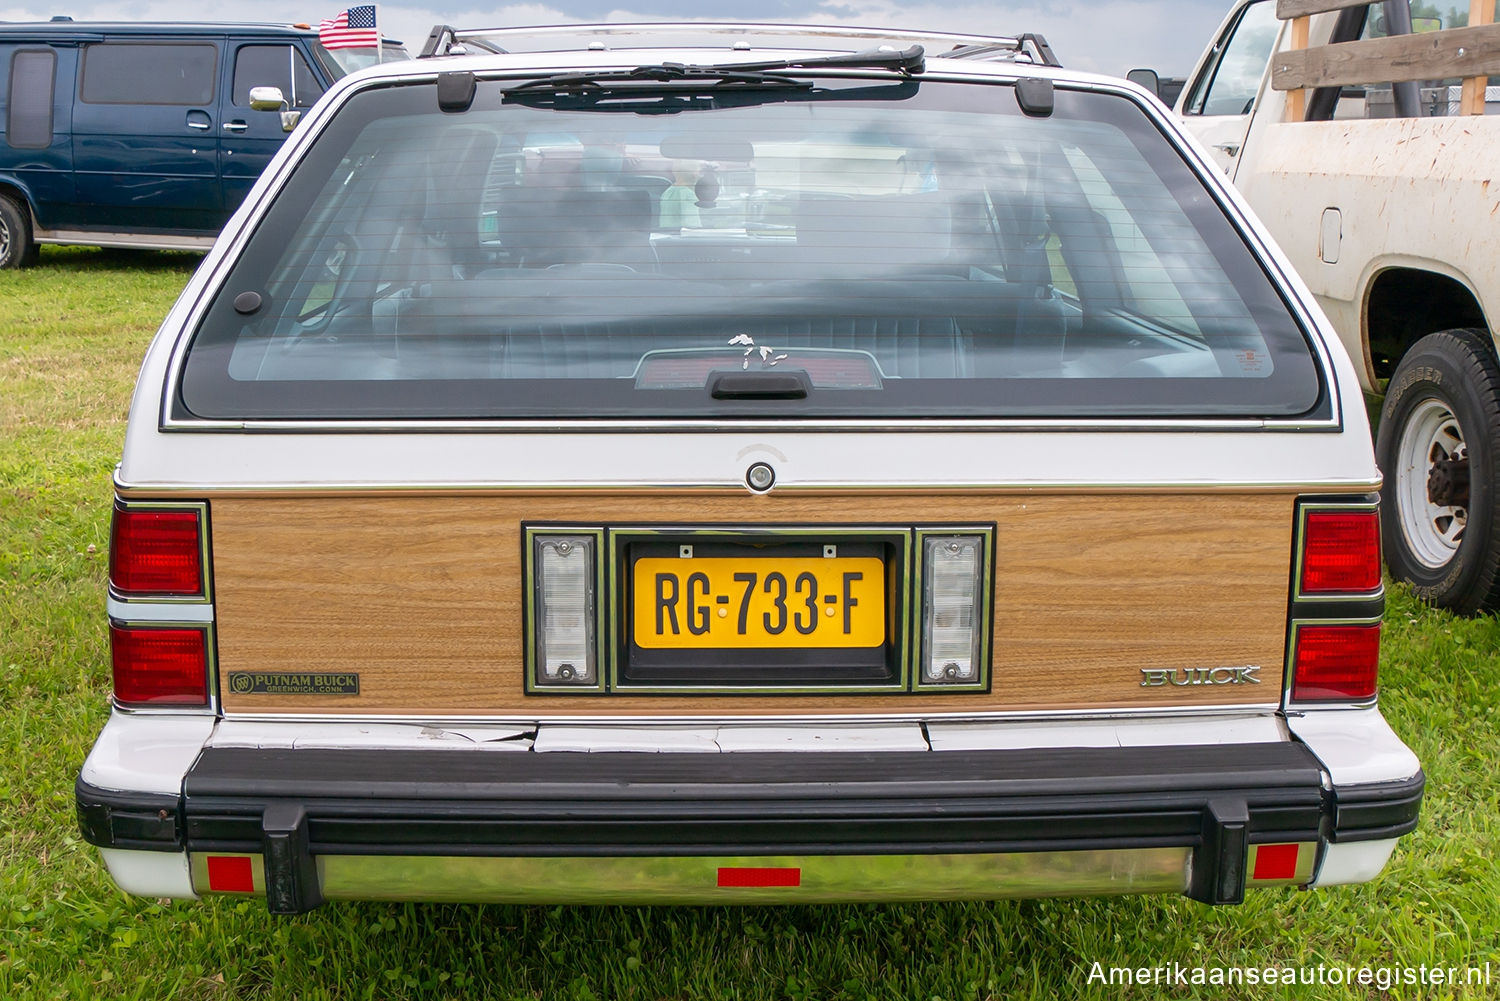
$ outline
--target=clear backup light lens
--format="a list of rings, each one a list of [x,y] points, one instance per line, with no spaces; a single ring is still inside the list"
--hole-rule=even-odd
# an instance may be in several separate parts
[[[980,653],[979,625],[982,619],[980,607],[983,547],[980,538],[973,536],[926,538],[924,548],[923,684],[953,684],[972,683],[978,680]]]
[[[537,616],[537,683],[541,685],[593,685],[596,680],[595,645],[594,540],[587,536],[538,536],[535,541]]]

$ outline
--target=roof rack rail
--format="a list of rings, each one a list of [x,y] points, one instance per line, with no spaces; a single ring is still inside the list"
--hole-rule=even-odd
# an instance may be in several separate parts
[[[1027,32],[1013,37],[850,26],[709,22],[577,24],[461,29],[445,24],[434,25],[419,58],[463,54],[595,50],[601,51],[683,46],[745,52],[761,49],[797,49],[832,52],[850,52],[884,44],[904,47],[919,43],[933,57],[1028,63],[1056,67],[1061,65],[1042,35]]]

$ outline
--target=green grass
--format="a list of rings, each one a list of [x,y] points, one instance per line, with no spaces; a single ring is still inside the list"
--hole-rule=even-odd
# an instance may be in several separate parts
[[[48,250],[36,271],[0,273],[0,804],[0,998],[572,998],[915,999],[1100,997],[1378,997],[1374,988],[1122,988],[1088,984],[1090,966],[1197,965],[1493,965],[1500,980],[1500,750],[1496,709],[1500,680],[1500,621],[1463,621],[1423,608],[1398,588],[1389,602],[1382,693],[1384,712],[1424,762],[1430,781],[1422,822],[1375,884],[1313,892],[1259,891],[1242,907],[1211,909],[1174,897],[889,906],[681,908],[335,905],[292,919],[271,919],[258,901],[155,902],[120,895],[75,830],[72,780],[109,709],[103,590],[110,484],[136,368],[154,327],[198,260],[191,256]],[[1493,991],[1446,988],[1397,990],[1395,997],[1482,997]]]

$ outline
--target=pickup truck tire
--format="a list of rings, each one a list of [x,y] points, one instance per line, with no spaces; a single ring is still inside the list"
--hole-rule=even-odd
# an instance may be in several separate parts
[[[1377,458],[1384,475],[1382,491],[1382,533],[1385,561],[1393,577],[1408,581],[1421,599],[1464,615],[1500,607],[1500,401],[1500,369],[1488,330],[1454,329],[1431,334],[1418,341],[1402,359],[1388,386],[1376,439]]]
[[[24,207],[8,196],[0,195],[0,269],[25,267],[35,264],[38,258],[38,249],[32,238],[28,214]]]

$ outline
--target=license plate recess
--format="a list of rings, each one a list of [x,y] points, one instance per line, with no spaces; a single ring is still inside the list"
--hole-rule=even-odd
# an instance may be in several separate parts
[[[740,532],[707,530],[681,533],[614,535],[622,644],[616,663],[615,688],[696,689],[763,691],[856,690],[885,691],[905,688],[906,637],[909,612],[904,585],[909,557],[909,533],[897,531]]]

